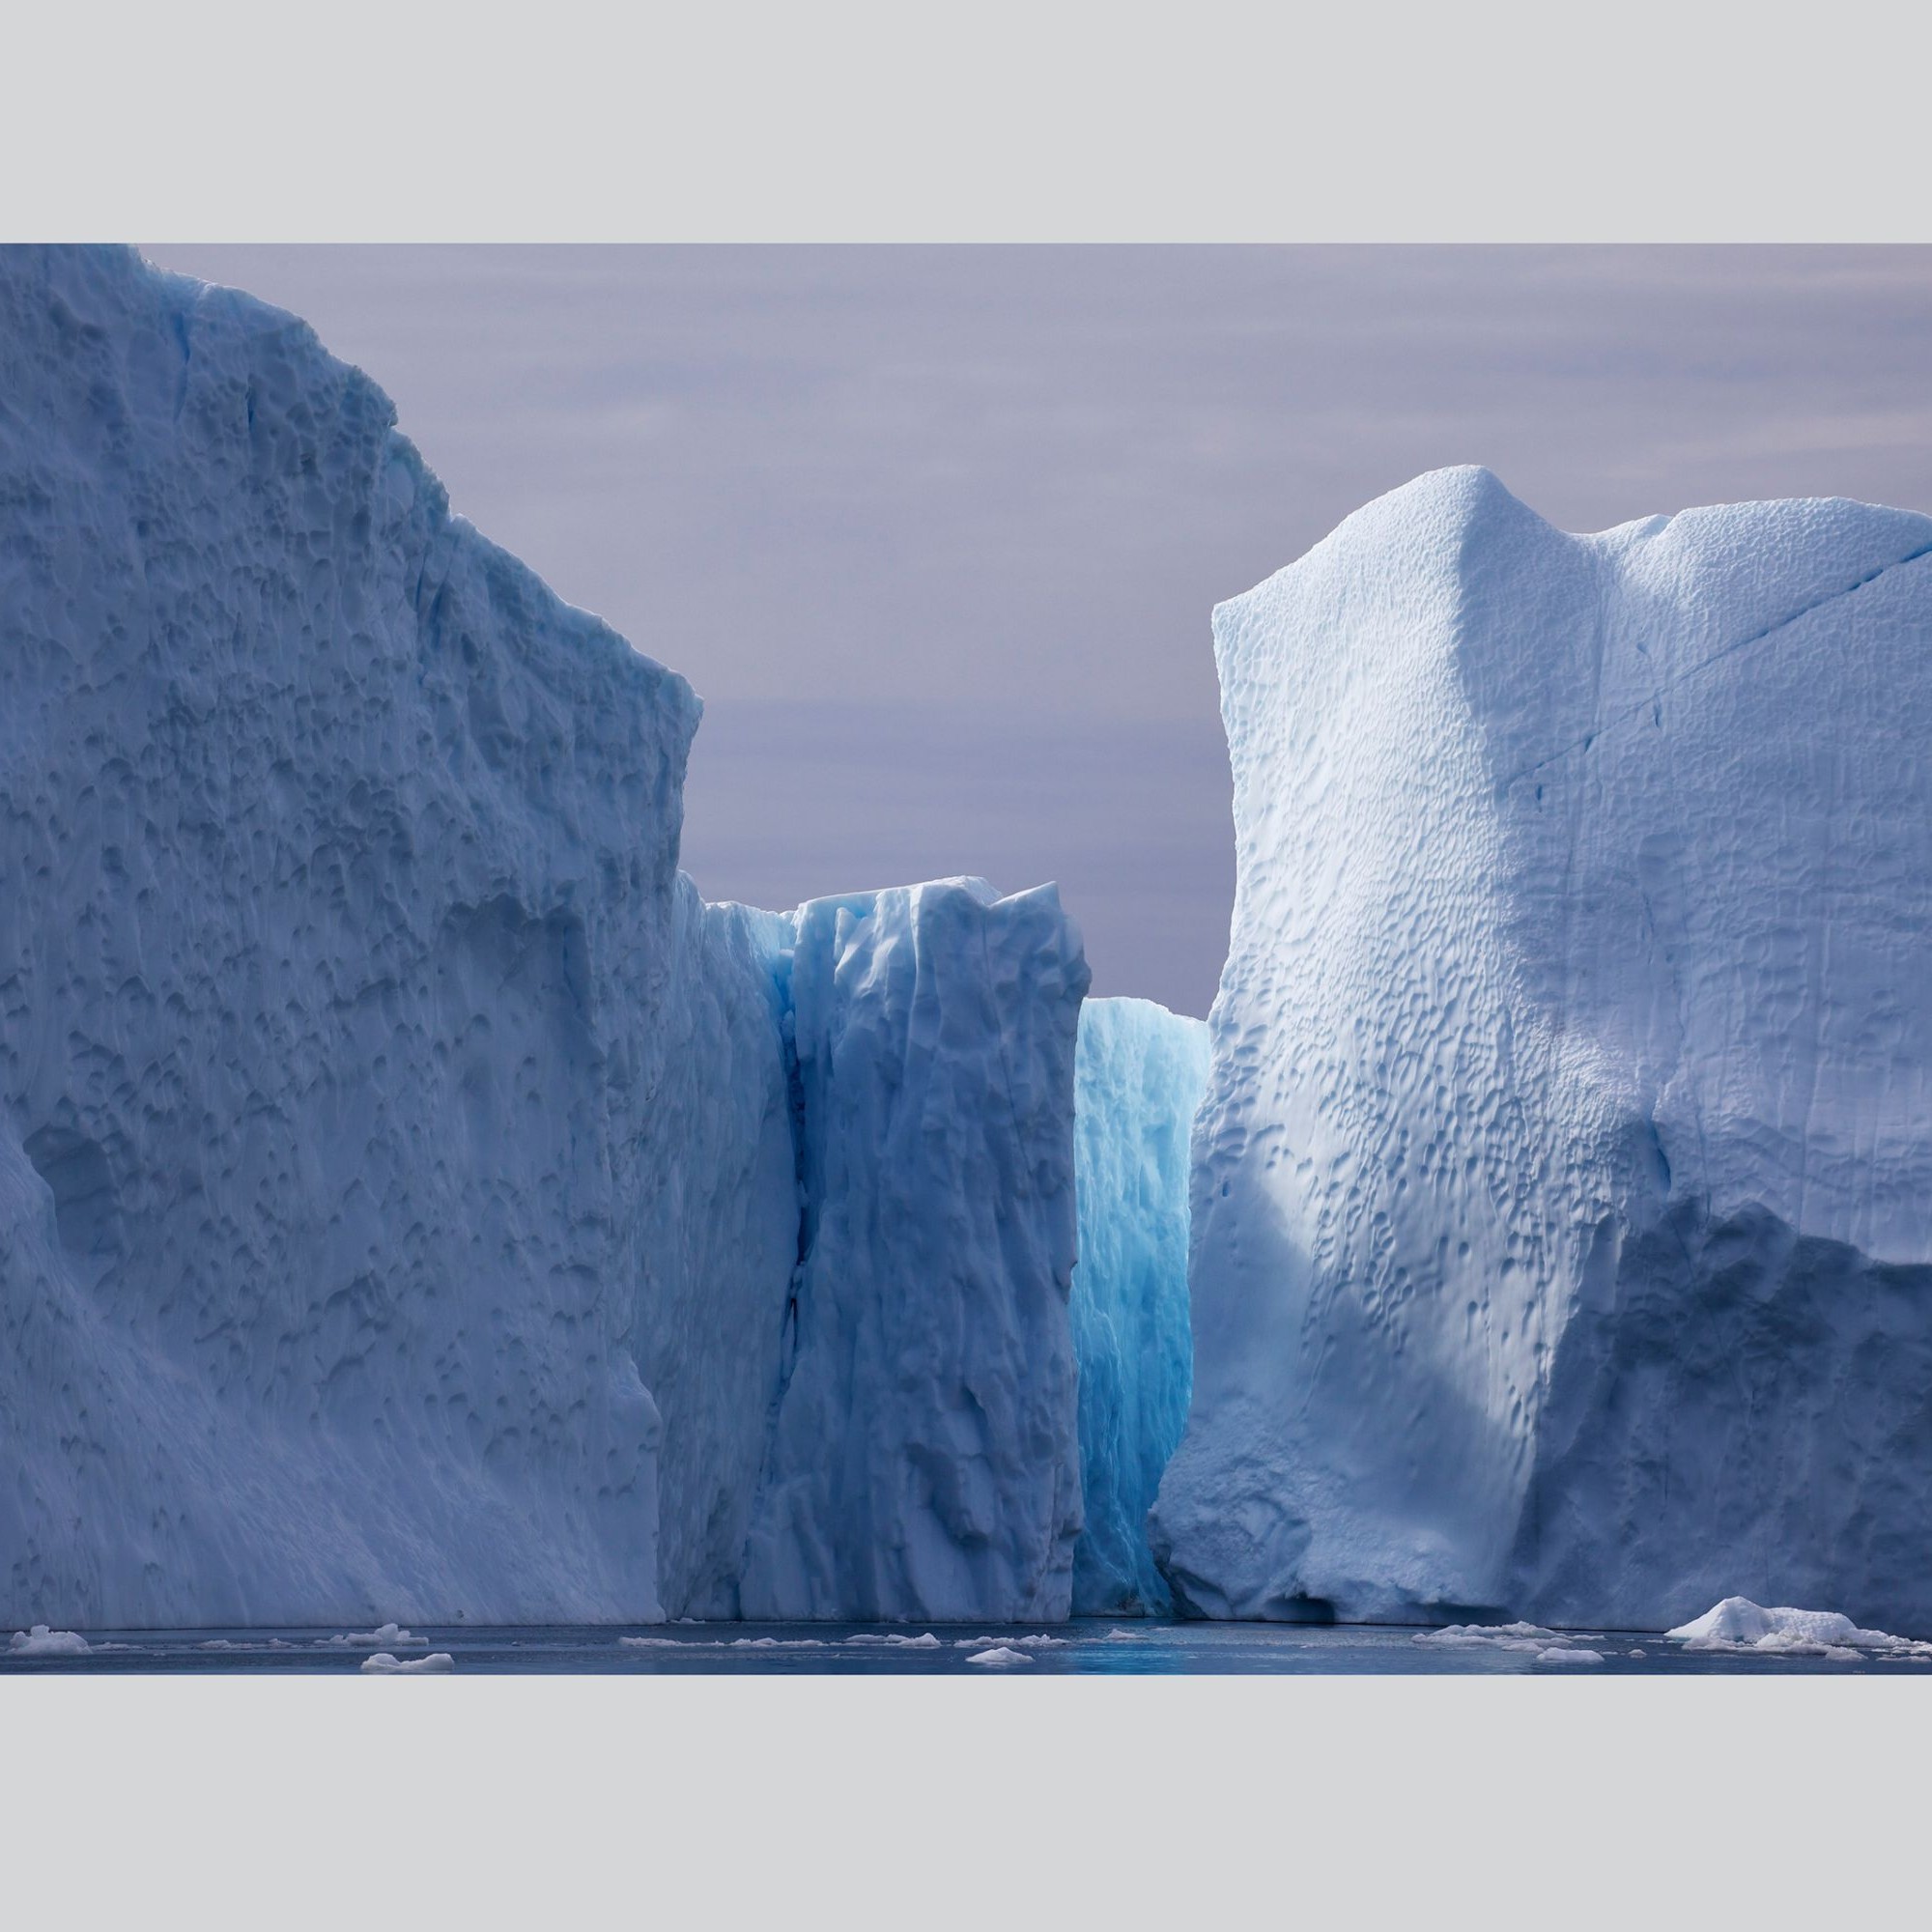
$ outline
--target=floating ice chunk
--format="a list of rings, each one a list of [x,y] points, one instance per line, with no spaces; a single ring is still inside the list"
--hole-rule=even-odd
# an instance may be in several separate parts
[[[623,1646],[641,1648],[665,1647],[681,1649],[697,1647],[694,1642],[668,1637],[656,1637],[627,1635],[618,1637],[618,1643]]]
[[[790,1649],[820,1648],[826,1647],[824,1640],[814,1639],[779,1638],[767,1636],[755,1638],[740,1638],[731,1640],[729,1648]]]
[[[1559,1634],[1523,1621],[1499,1626],[1455,1625],[1415,1634],[1411,1640],[1416,1644],[1446,1648],[1497,1648],[1513,1651],[1539,1653],[1552,1646],[1560,1646],[1568,1640]]]
[[[1897,1657],[1932,1657],[1932,1645],[1875,1630],[1860,1628],[1842,1613],[1759,1605],[1745,1597],[1726,1598],[1702,1616],[1664,1634],[1692,1651],[1746,1652],[1779,1656],[1824,1658],[1833,1661],[1859,1661],[1865,1653],[1883,1653]]]
[[[410,1674],[445,1673],[453,1670],[453,1658],[449,1653],[438,1652],[419,1658],[401,1660],[389,1652],[378,1652],[363,1660],[359,1667],[364,1674]]]
[[[384,1624],[373,1632],[342,1634],[316,1640],[318,1647],[400,1649],[424,1647],[428,1641],[392,1622]]]
[[[89,1652],[93,1646],[79,1634],[69,1631],[56,1631],[44,1623],[32,1625],[30,1632],[15,1631],[10,1638],[9,1649],[13,1656],[79,1655]]]
[[[968,1664],[988,1665],[1003,1667],[1018,1664],[1030,1663],[1034,1661],[1025,1651],[1007,1646],[998,1646],[968,1657],[965,1661]]]
[[[953,1648],[970,1649],[988,1644],[1001,1644],[1031,1649],[1048,1647],[1065,1647],[1068,1639],[1042,1634],[1004,1636],[983,1635],[972,1638],[955,1640]]]
[[[1547,1665],[1595,1666],[1605,1664],[1605,1659],[1602,1653],[1593,1649],[1562,1646],[1552,1646],[1539,1651],[1534,1659],[1537,1663]]]

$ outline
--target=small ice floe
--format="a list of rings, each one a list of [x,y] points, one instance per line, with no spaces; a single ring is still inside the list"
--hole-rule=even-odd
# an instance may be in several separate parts
[[[316,1640],[316,1647],[383,1649],[424,1648],[428,1640],[390,1621],[371,1632],[337,1634]]]
[[[784,1650],[827,1647],[823,1639],[790,1639],[766,1636],[757,1638],[739,1638],[731,1641],[730,1647],[739,1648],[779,1649]]]
[[[94,1647],[79,1634],[70,1631],[54,1631],[44,1623],[33,1625],[30,1631],[16,1631],[12,1634],[9,1643],[9,1653],[14,1657],[77,1655],[86,1654]]]
[[[621,1646],[643,1648],[665,1647],[669,1648],[684,1648],[693,1647],[690,1642],[669,1637],[624,1635],[616,1639]]]
[[[1647,1656],[1645,1649],[1634,1647],[1628,1654],[1631,1659],[1637,1660],[1644,1660]]]
[[[1558,1645],[1545,1648],[1537,1652],[1535,1661],[1538,1664],[1560,1666],[1597,1666],[1605,1663],[1605,1656],[1595,1649]]]
[[[201,1641],[197,1647],[202,1650],[225,1652],[242,1649],[248,1647],[226,1638],[219,1637]]]
[[[359,1667],[363,1674],[412,1674],[444,1673],[453,1671],[453,1658],[450,1653],[440,1652],[402,1661],[390,1652],[382,1651],[365,1658]]]
[[[975,1649],[984,1645],[1002,1644],[1017,1648],[1034,1649],[1049,1647],[1065,1647],[1069,1640],[1043,1634],[1000,1637],[985,1635],[974,1638],[955,1640],[953,1648]]]
[[[1448,1649],[1466,1648],[1487,1648],[1539,1655],[1548,1648],[1565,1646],[1569,1641],[1563,1634],[1524,1622],[1497,1626],[1455,1625],[1415,1634],[1411,1640],[1416,1644]]]
[[[969,1664],[1006,1667],[1017,1664],[1029,1664],[1035,1660],[1024,1651],[1004,1645],[1000,1645],[969,1656],[964,1661]]]
[[[849,1645],[876,1645],[900,1648],[938,1649],[943,1647],[942,1641],[931,1631],[918,1635],[892,1633],[880,1634],[856,1634],[842,1640]]]
[[[1932,1645],[1875,1630],[1861,1629],[1842,1613],[1761,1606],[1744,1597],[1730,1597],[1691,1622],[1664,1634],[1690,1651],[1737,1653],[1857,1662],[1874,1655],[1893,1660],[1932,1659]]]

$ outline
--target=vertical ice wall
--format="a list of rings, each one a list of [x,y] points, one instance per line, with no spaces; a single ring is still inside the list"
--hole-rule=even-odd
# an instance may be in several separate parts
[[[808,903],[795,915],[796,944],[789,965],[806,1219],[785,1373],[740,1596],[745,1616],[1037,1619],[1066,1615],[1080,1515],[1075,1375],[1066,1303],[1076,1248],[1073,1128],[1076,1027],[1089,976],[1077,933],[1051,886],[999,899],[981,880],[952,880]]]
[[[1073,1279],[1071,1318],[1079,1376],[1079,1435],[1085,1527],[1074,1555],[1073,1613],[1138,1612],[1164,1614],[1171,1606],[1168,1589],[1148,1549],[1145,1520],[1183,1427],[1193,1371],[1187,1295],[1189,1134],[1208,1071],[1206,1024],[1139,999],[1104,999],[1082,1006],[1078,1039],[1075,1158],[1079,1212],[1079,1259]]]
[[[1160,1490],[1153,1544],[1185,1606],[1219,1615],[1405,1615],[1463,1605],[1663,1628],[1723,1595],[1834,1605],[1892,1629],[1932,1625],[1932,975],[1925,970],[1932,911],[1932,521],[1839,500],[1723,506],[1574,538],[1550,528],[1480,469],[1437,471],[1365,508],[1291,568],[1214,613],[1235,782],[1238,893],[1196,1146],[1191,1271],[1196,1379],[1187,1434]]]
[[[700,707],[688,688],[455,519],[378,388],[327,355],[302,324],[242,296],[154,273],[125,251],[0,250],[0,1401],[13,1453],[0,1496],[0,1615],[71,1624],[651,1618],[761,1607],[793,1614],[1064,1615],[1080,1510],[1067,1286],[1074,1252],[1073,1054],[1086,965],[1051,888],[997,901],[980,882],[948,882],[774,914],[705,903],[676,869],[684,764]]]
[[[732,1585],[777,1373],[797,1222],[786,1087],[766,948],[735,909],[705,908],[676,871],[684,760],[699,709],[690,690],[456,519],[375,384],[327,355],[305,325],[237,294],[153,273],[125,251],[0,250],[0,1403],[10,1448],[0,1497],[0,1616],[69,1623],[640,1617],[714,1602]]]

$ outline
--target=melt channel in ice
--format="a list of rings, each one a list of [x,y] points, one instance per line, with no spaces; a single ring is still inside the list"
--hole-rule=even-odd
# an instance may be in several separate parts
[[[1078,1417],[1085,1528],[1074,1551],[1072,1606],[1075,1614],[1167,1613],[1170,1594],[1148,1548],[1145,1520],[1185,1420],[1193,1366],[1187,1297],[1189,1131],[1208,1072],[1206,1024],[1140,999],[1088,999],[1079,1018],[1074,1151],[1079,1211],[1079,1260],[1073,1275],[1071,1316],[1079,1377]]]

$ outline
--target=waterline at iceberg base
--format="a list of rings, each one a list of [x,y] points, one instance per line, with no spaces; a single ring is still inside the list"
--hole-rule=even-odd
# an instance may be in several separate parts
[[[1932,809],[1917,750],[1932,724],[1932,522],[1839,501],[1736,506],[1565,537],[1479,470],[1440,471],[1382,499],[1214,621],[1235,786],[1237,896],[1228,966],[1208,1026],[1134,1000],[1093,1000],[1077,925],[1050,885],[1005,895],[972,878],[835,895],[783,914],[706,901],[677,867],[696,695],[456,518],[380,390],[288,315],[107,250],[1,249],[0,284],[0,1399],[14,1449],[0,1502],[0,1669],[1915,1669],[1932,1622],[1932,997],[1919,959],[1932,911]]]

